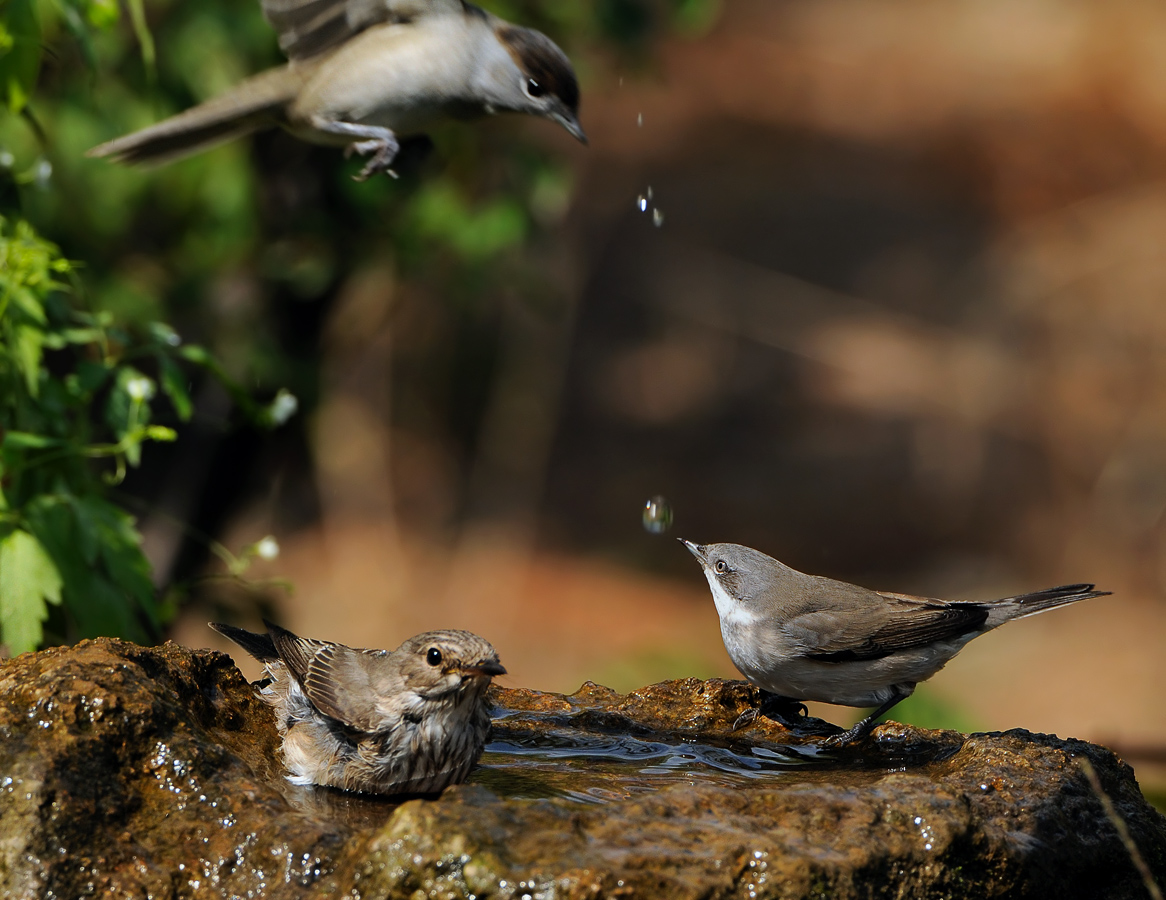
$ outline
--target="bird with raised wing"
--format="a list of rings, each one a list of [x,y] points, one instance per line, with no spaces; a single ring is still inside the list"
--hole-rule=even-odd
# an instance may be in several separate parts
[[[466,630],[427,631],[404,642],[394,651],[357,649],[331,642],[300,637],[267,621],[266,635],[223,624],[209,624],[264,664],[267,678],[259,693],[274,709],[289,781],[303,785],[324,785],[352,791],[391,795],[435,793],[465,780],[481,755],[491,725],[486,691],[493,677],[506,672],[491,644]]]
[[[87,154],[129,163],[165,163],[259,130],[281,126],[306,141],[341,146],[368,159],[357,180],[391,169],[403,137],[423,134],[440,122],[509,111],[555,120],[582,143],[587,141],[578,119],[579,89],[573,67],[564,52],[544,34],[505,21],[463,0],[261,0],[264,15],[276,30],[289,64],[252,77],[224,94],[156,124],[92,148]]]

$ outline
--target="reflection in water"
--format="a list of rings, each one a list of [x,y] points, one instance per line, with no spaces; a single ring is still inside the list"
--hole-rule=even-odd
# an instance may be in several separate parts
[[[500,734],[496,724],[495,739],[488,744],[480,766],[470,780],[501,795],[516,799],[561,798],[590,803],[615,801],[677,785],[744,786],[762,779],[791,779],[802,782],[824,779],[868,782],[893,769],[930,762],[936,758],[938,747],[926,751],[882,750],[872,756],[827,751],[814,745],[759,745],[733,741],[718,742],[706,735],[699,741],[678,740],[674,742],[638,738],[625,734],[581,733],[559,728],[536,734],[515,728]]]
[[[922,767],[946,758],[958,750],[961,740],[918,740],[907,743],[890,738],[843,749],[827,749],[791,735],[790,744],[767,740],[759,742],[728,730],[653,731],[634,719],[603,706],[580,703],[574,709],[536,712],[503,708],[494,709],[492,739],[469,782],[504,798],[522,800],[556,799],[589,804],[621,801],[676,787],[721,787],[755,790],[767,780],[791,785],[823,782],[857,785],[873,783],[890,771]],[[282,790],[289,804],[306,816],[354,833],[381,827],[406,798],[386,798],[284,783]]]

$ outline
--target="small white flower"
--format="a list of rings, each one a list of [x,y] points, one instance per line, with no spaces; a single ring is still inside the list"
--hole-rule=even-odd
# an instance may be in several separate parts
[[[281,388],[267,410],[273,424],[277,426],[284,424],[295,414],[298,408],[298,399],[286,389]]]
[[[155,390],[155,385],[150,379],[143,376],[137,376],[129,380],[126,384],[126,391],[132,399],[139,402],[149,400],[154,396]]]
[[[41,158],[34,164],[33,171],[33,180],[37,187],[45,190],[48,186],[52,176],[53,170],[52,164],[47,159]]]
[[[269,535],[263,538],[255,544],[255,554],[261,559],[268,561],[278,558],[280,552],[280,548],[277,541],[274,537]]]

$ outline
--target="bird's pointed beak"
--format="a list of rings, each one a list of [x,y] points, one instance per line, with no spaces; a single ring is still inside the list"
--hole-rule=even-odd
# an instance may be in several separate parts
[[[589,141],[576,116],[564,107],[563,109],[553,111],[550,117],[584,145],[588,145]]]
[[[677,538],[702,564],[705,560],[706,554],[706,547],[703,545],[699,545],[685,539]]]
[[[507,670],[499,662],[485,662],[477,665],[464,667],[462,670],[463,675],[492,677],[507,674]]]

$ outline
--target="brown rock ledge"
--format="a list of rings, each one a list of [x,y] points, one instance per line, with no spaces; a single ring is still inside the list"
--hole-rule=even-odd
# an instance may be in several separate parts
[[[967,736],[889,724],[859,749],[829,753],[767,721],[735,734],[730,725],[757,696],[744,682],[680,680],[621,695],[589,683],[571,697],[497,688],[494,742],[469,783],[434,798],[397,803],[290,785],[282,778],[272,717],[226,655],[168,644],[154,649],[103,638],[0,663],[0,894],[21,898],[140,897],[570,898],[1146,897],[1146,885],[1078,762],[1088,760],[1158,883],[1166,883],[1166,819],[1144,802],[1130,768],[1101,746],[1019,731]]]

